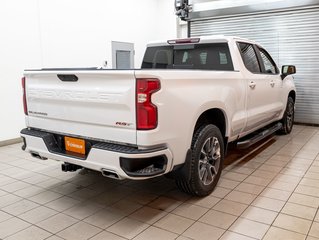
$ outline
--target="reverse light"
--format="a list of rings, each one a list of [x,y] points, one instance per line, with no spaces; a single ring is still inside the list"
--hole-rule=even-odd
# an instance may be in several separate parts
[[[168,40],[167,43],[170,44],[183,44],[192,43],[196,43],[200,42],[200,38],[185,38],[187,39],[182,39]]]
[[[136,114],[137,126],[137,130],[149,130],[157,128],[158,117],[157,108],[152,102],[151,98],[152,94],[160,90],[160,83],[159,79],[151,78],[141,78],[136,80]]]
[[[24,111],[25,115],[28,115],[27,105],[26,96],[26,90],[25,85],[26,81],[25,77],[22,77],[21,82],[22,82],[23,96],[23,103]]]

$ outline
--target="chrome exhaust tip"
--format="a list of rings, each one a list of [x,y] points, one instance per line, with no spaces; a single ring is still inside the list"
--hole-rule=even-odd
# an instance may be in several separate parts
[[[31,156],[38,159],[43,160],[47,160],[47,158],[45,157],[40,156],[39,154],[35,152],[31,152]]]
[[[106,177],[114,179],[121,180],[122,178],[118,175],[116,171],[105,169],[101,169],[101,172],[104,177]]]

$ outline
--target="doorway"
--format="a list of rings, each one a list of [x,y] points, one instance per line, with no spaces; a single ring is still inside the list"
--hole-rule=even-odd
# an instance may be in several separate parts
[[[112,68],[115,69],[133,69],[134,67],[134,43],[122,42],[112,41]]]

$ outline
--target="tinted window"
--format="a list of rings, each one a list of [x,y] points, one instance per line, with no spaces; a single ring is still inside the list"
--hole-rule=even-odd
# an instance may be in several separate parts
[[[157,68],[162,69],[169,68],[171,67],[173,63],[173,59],[171,47],[148,47],[146,51],[144,57],[142,65],[142,68]]]
[[[239,43],[238,45],[240,49],[243,61],[247,69],[251,72],[255,73],[259,73],[261,72],[257,57],[256,53],[254,49],[253,45],[246,43]]]
[[[276,66],[274,62],[270,56],[267,52],[267,51],[261,48],[259,48],[259,52],[262,60],[262,64],[264,65],[265,72],[267,73],[274,74],[278,73],[277,67]]]
[[[233,71],[233,65],[227,43],[217,43],[213,44],[205,44],[187,45],[183,45],[151,47],[147,48],[142,64],[142,68],[170,69],[195,69],[218,70]]]

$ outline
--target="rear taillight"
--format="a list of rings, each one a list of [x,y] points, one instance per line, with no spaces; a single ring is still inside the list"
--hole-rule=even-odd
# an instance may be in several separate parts
[[[160,90],[160,82],[158,79],[148,78],[140,78],[142,79],[137,79],[136,88],[136,106],[137,126],[137,130],[148,130],[155,129],[157,126],[158,119],[157,108],[152,102],[151,95],[159,90]]]
[[[26,97],[26,93],[25,82],[26,80],[24,76],[22,79],[23,96],[23,103],[24,111],[25,115],[28,115],[27,104]]]

